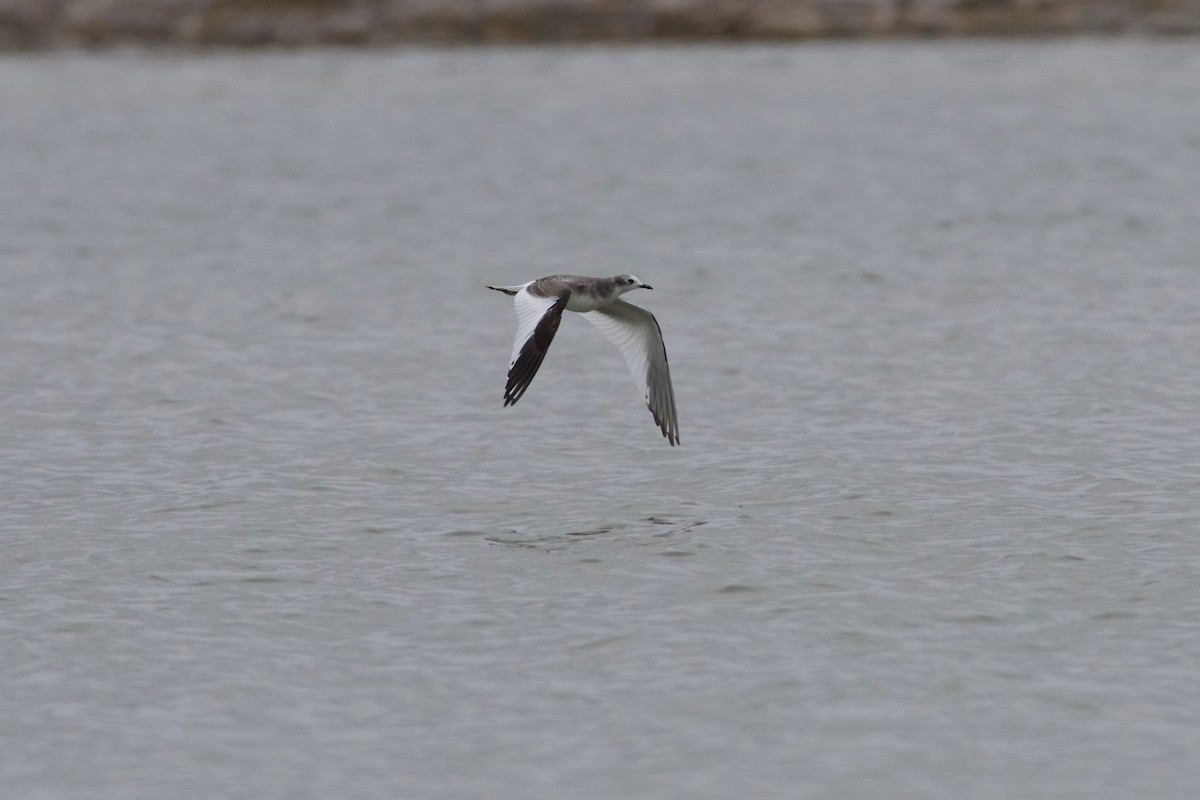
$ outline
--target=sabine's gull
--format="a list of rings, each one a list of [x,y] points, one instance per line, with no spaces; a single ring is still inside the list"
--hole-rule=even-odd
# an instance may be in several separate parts
[[[652,289],[634,275],[622,274],[609,278],[601,278],[566,275],[547,276],[521,285],[486,287],[514,297],[518,326],[504,396],[504,406],[515,404],[525,392],[536,374],[559,326],[564,310],[579,312],[594,325],[621,351],[657,425],[672,446],[679,444],[677,415],[667,356],[660,328],[654,316],[647,310],[620,299],[621,294],[637,288]]]

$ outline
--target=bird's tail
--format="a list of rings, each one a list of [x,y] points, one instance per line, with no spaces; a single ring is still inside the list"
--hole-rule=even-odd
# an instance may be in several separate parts
[[[510,296],[516,295],[525,286],[492,286],[488,285],[486,288],[502,292]]]

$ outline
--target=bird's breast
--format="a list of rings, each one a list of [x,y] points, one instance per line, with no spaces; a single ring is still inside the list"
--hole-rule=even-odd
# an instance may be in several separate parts
[[[566,305],[566,310],[578,312],[587,312],[596,310],[608,304],[613,299],[610,297],[598,296],[585,291],[576,290],[572,290],[571,294]]]

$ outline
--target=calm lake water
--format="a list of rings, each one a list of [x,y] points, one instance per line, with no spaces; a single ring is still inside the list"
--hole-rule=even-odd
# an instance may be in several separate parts
[[[654,48],[3,56],[0,65],[0,787],[19,800],[209,798],[647,798],[1194,798],[1200,767],[1200,42],[1180,40]],[[658,315],[672,360],[683,446],[672,449],[658,433],[617,351],[583,320],[568,314],[537,381],[514,409],[501,402],[515,319],[509,299],[484,289],[562,271],[606,276],[630,270],[656,288],[629,296]]]

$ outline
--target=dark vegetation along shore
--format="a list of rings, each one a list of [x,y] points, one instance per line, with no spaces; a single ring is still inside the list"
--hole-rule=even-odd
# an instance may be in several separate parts
[[[627,41],[660,40],[787,40],[864,37],[1097,35],[1118,34],[1200,34],[1200,0],[0,0],[0,48],[99,47],[125,44],[196,46],[277,46],[427,43]]]

